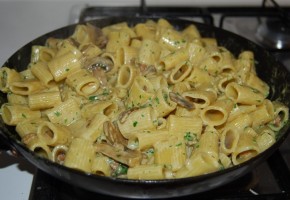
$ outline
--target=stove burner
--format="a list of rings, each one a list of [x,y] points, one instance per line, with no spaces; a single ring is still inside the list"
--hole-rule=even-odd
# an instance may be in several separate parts
[[[267,19],[259,25],[257,31],[256,36],[258,41],[262,44],[269,48],[276,49],[290,49],[290,26],[286,24],[287,23],[280,19]]]

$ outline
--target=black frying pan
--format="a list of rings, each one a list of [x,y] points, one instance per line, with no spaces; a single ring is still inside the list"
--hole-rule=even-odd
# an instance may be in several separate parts
[[[168,180],[131,180],[114,178],[88,174],[59,165],[43,158],[39,157],[22,144],[14,128],[6,125],[0,119],[0,136],[10,149],[14,149],[21,154],[38,168],[59,179],[94,192],[121,197],[134,198],[164,198],[177,197],[207,191],[230,182],[240,177],[248,172],[264,161],[273,153],[274,153],[286,138],[288,134],[288,130],[290,123],[286,124],[279,134],[280,136],[276,143],[268,149],[254,158],[239,165],[230,168],[205,175],[187,178]],[[275,60],[267,51],[248,40],[229,32],[210,26],[202,24],[194,23],[197,27],[203,37],[213,37],[217,39],[219,45],[224,46],[232,52],[236,57],[242,50],[250,50],[254,52],[257,72],[260,78],[261,78],[270,85],[270,100],[278,100],[290,107],[290,74],[283,65]],[[65,38],[72,34],[76,25],[72,25],[48,33],[32,41],[20,49],[8,59],[4,65],[8,66],[20,71],[25,69],[30,60],[31,49],[32,45],[42,45],[48,37]],[[131,18],[120,17],[116,18],[110,18],[95,20],[89,23],[101,27],[123,21],[127,21],[129,25],[133,25],[139,22],[144,22],[149,18]],[[193,22],[189,21],[174,19],[167,19],[178,29],[182,29]],[[0,93],[0,100],[1,104],[7,101],[5,94]]]

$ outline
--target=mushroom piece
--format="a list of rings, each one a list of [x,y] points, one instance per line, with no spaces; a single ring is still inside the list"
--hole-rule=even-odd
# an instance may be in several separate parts
[[[195,109],[193,108],[195,107],[194,104],[185,98],[178,94],[173,92],[170,92],[169,95],[170,99],[176,103],[180,106],[185,108],[189,110]]]
[[[84,65],[86,66],[84,68],[92,72],[93,76],[94,76],[99,80],[101,85],[104,86],[108,85],[107,84],[107,78],[105,73],[108,72],[113,69],[114,65],[113,61],[110,59],[106,57],[102,57],[98,56],[88,61],[84,61],[84,63],[88,62],[89,63]]]
[[[103,127],[104,133],[107,139],[107,141],[110,145],[115,146],[124,145],[122,146],[127,146],[128,142],[128,140],[124,138],[120,131],[119,130],[117,123],[115,122],[106,121],[105,123],[104,121]]]
[[[105,72],[109,72],[114,66],[114,65],[113,61],[110,58],[106,57],[102,57],[98,56],[96,57],[91,60],[90,59],[90,64],[88,64],[85,68],[89,70],[90,71],[92,71],[98,68],[100,68],[104,70]]]
[[[96,152],[101,153],[117,161],[130,167],[133,167],[139,165],[141,161],[142,157],[142,155],[140,151],[125,149],[123,150],[119,148],[106,143],[102,143],[98,144],[99,143],[95,144],[94,145]]]
[[[105,47],[108,41],[107,37],[105,36],[100,28],[93,25],[89,23],[86,24],[87,28],[90,38],[92,38],[93,42],[100,48],[101,48],[101,49]]]
[[[142,76],[151,75],[149,74],[154,74],[156,73],[156,69],[153,65],[139,64],[140,71]]]
[[[126,121],[130,114],[136,110],[140,109],[136,107],[133,107],[133,108],[126,110],[119,114],[119,122],[122,124]]]

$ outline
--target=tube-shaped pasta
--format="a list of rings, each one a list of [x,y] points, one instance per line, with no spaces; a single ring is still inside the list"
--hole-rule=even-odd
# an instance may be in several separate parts
[[[107,36],[110,32],[115,31],[120,31],[121,29],[128,28],[128,23],[126,22],[122,22],[114,24],[113,24],[102,28],[102,32],[105,33],[103,34]]]
[[[68,150],[68,146],[66,145],[57,145],[53,147],[52,152],[52,161],[53,161],[59,164],[63,165],[65,159],[66,153]]]
[[[108,42],[106,46],[106,52],[110,52],[112,53],[116,52],[119,47],[122,46],[129,46],[130,42],[130,36],[127,32],[121,31],[113,31],[109,33],[108,34]]]
[[[133,65],[136,60],[138,56],[139,51],[140,50],[135,47],[129,46],[123,46],[118,49],[117,49],[116,53],[116,57],[121,65],[125,64],[126,65]]]
[[[88,43],[95,43],[99,34],[96,32],[98,31],[95,26],[92,25],[88,23],[89,24],[85,24],[87,25],[81,24],[77,25],[74,31],[74,32],[71,37],[76,41],[81,44]]]
[[[142,105],[147,101],[154,96],[153,86],[152,85],[148,79],[142,76],[137,76],[134,80],[132,85],[129,91],[129,95],[127,101],[127,106],[130,107],[140,106]]]
[[[84,124],[79,131],[81,133],[80,136],[80,137],[90,141],[96,141],[99,136],[100,136],[103,131],[103,123],[109,120],[109,119],[106,115],[99,113],[98,112],[95,116]]]
[[[279,102],[275,101],[273,101],[274,111],[274,117],[272,121],[268,123],[268,125],[271,129],[275,131],[279,131],[287,122],[289,118],[289,108],[283,104]]]
[[[228,127],[223,130],[220,137],[220,144],[221,152],[227,155],[233,153],[237,146],[238,140],[239,142],[240,133],[239,131],[235,129],[235,127],[231,126],[233,127]]]
[[[109,62],[112,63],[112,67],[114,67],[107,72],[108,75],[112,75],[116,73],[119,69],[122,64],[123,61],[117,58],[115,53],[105,52],[101,54],[101,58],[105,59]]]
[[[177,106],[175,111],[175,115],[178,116],[183,117],[187,117],[200,116],[200,112],[201,110],[200,108],[196,108],[191,110],[186,109],[188,108],[182,108],[184,107]]]
[[[147,107],[145,108],[141,108],[134,111],[130,112],[127,114],[123,114],[123,117],[119,120],[118,121],[118,126],[120,131],[125,138],[129,139],[133,133],[137,133],[138,131],[145,130],[156,130],[156,128],[158,124],[156,111],[151,107]]]
[[[250,115],[253,121],[253,127],[256,127],[267,123],[274,119],[274,109],[273,105],[271,101],[267,99],[265,99],[263,103],[263,104],[257,106],[256,110],[250,113]]]
[[[190,132],[195,134],[198,139],[199,139],[201,134],[202,128],[202,121],[199,116],[187,117],[179,117],[174,115],[170,115],[167,120],[167,128],[170,134],[179,136],[179,137],[183,138],[185,133]]]
[[[27,96],[25,96],[17,94],[12,93],[8,93],[7,98],[8,103],[13,104],[29,105],[28,104],[28,100]]]
[[[80,51],[77,49],[73,50],[75,51],[69,51],[65,53],[62,55],[56,57],[49,62],[48,63],[48,67],[53,77],[56,82],[63,80],[70,74],[80,69],[81,67],[81,59],[80,59],[82,55]]]
[[[254,73],[249,73],[249,74],[246,80],[246,84],[251,87],[257,90],[261,93],[266,97],[268,96],[269,92],[269,86],[263,81]]]
[[[31,65],[31,70],[34,76],[35,76],[47,87],[48,87],[55,84],[53,77],[49,70],[47,66],[47,63],[43,62],[38,62],[36,63]]]
[[[231,110],[233,106],[233,102],[232,101],[228,99],[223,99],[225,100],[218,100],[214,102],[214,103],[207,107],[202,110],[200,115],[205,124],[213,126],[218,126],[224,124],[228,118],[230,111]]]
[[[74,99],[71,98],[57,105],[53,108],[47,112],[47,116],[52,123],[56,123],[64,125],[68,125],[81,118],[81,114],[80,109],[77,103]]]
[[[192,69],[192,67],[190,63],[186,61],[184,61],[178,64],[172,69],[171,73],[168,78],[168,82],[174,84],[175,84],[184,80],[184,79],[188,77]]]
[[[41,157],[48,158],[46,159],[51,159],[52,157],[51,149],[50,149],[48,145],[47,145],[41,140],[40,140],[36,134],[37,133],[31,133],[33,134],[29,134],[25,135],[22,139],[22,142],[27,145],[28,149],[29,149],[34,152],[35,152],[35,154]]]
[[[183,97],[193,103],[196,108],[203,108],[207,107],[211,104],[216,100],[216,94],[210,91],[198,90],[191,90],[183,93],[182,94]]]
[[[133,137],[129,139],[128,144],[135,143],[139,144],[138,145],[137,149],[142,150],[147,149],[153,147],[156,142],[164,140],[167,140],[170,135],[169,134],[167,130],[157,130],[155,131],[147,131],[139,133],[134,134],[134,136]]]
[[[135,29],[137,36],[142,37],[144,39],[148,39],[153,40],[155,39],[156,25],[155,26],[151,24],[145,23],[140,23],[135,26]]]
[[[91,171],[92,163],[95,157],[95,150],[91,141],[85,139],[79,138],[74,138],[71,143],[67,152],[66,155],[64,162],[64,166],[66,166],[70,168],[77,169],[82,171],[89,172]]]
[[[219,47],[219,50],[221,54],[222,58],[218,64],[219,66],[219,73],[226,75],[234,75],[235,72],[236,74],[236,70],[234,66],[234,57],[231,52],[226,49],[227,48]]]
[[[228,122],[230,122],[235,119],[240,117],[240,115],[247,114],[248,114],[252,112],[257,109],[255,108],[258,106],[254,105],[242,105],[234,104],[234,106],[228,118]]]
[[[253,51],[243,51],[239,54],[238,59],[240,61],[242,61],[240,66],[245,73],[246,75],[247,73],[248,72],[256,74],[255,66],[254,61],[255,61],[254,59],[254,55]]]
[[[182,37],[181,33],[173,29],[165,29],[161,35],[159,36],[161,36],[159,40],[159,44],[163,47],[168,49],[172,51],[174,51],[178,49],[185,48],[187,42],[186,42],[185,38]]]
[[[229,83],[233,82],[237,82],[237,80],[234,76],[230,75],[225,75],[227,76],[221,76],[220,79],[219,79],[217,84],[219,91],[224,92],[225,92],[225,89]]]
[[[166,78],[163,76],[161,75],[156,76],[148,77],[149,80],[152,85],[154,90],[156,91],[160,88],[168,88],[168,84]]]
[[[236,147],[232,154],[232,161],[234,165],[236,165],[246,161],[256,156],[260,151],[256,141],[256,135],[255,131],[251,128],[250,127],[245,130],[245,131],[241,133]]]
[[[192,63],[193,67],[198,67],[204,58],[205,58],[206,54],[206,50],[204,46],[200,43],[198,42],[192,42],[188,44],[189,60]]]
[[[108,101],[104,102],[99,102],[87,104],[83,106],[81,110],[82,116],[83,117],[87,119],[89,119],[93,118],[95,114],[100,113],[104,115],[105,115],[110,118],[117,114],[119,110],[119,108],[116,102],[112,101]]]
[[[165,140],[156,142],[154,145],[154,162],[159,165],[166,165],[170,167],[172,171],[176,171],[180,169],[181,169],[185,162],[186,158],[186,151],[185,144],[183,138],[175,137],[177,136],[173,136]]]
[[[212,76],[217,76],[218,72],[219,74],[219,69],[217,61],[213,58],[211,57],[207,57],[209,58],[204,59],[200,64],[198,67],[203,70],[210,74]]]
[[[11,105],[7,103],[3,103],[1,107],[2,113],[2,118],[5,123],[9,125],[14,125],[14,126],[23,121],[29,119],[36,119],[41,117],[41,114],[39,110],[35,111],[28,109],[30,108],[24,105]]]
[[[218,44],[216,38],[208,37],[202,37],[201,40],[204,45],[204,46],[208,47],[209,46],[217,46]]]
[[[255,73],[254,63],[254,59],[252,58],[244,58],[240,57],[236,60],[235,65],[236,70],[237,68],[237,73],[238,77],[240,77],[242,81],[246,81],[246,80],[250,73]],[[243,54],[242,52],[241,54]]]
[[[54,49],[48,47],[46,46],[34,45],[32,46],[31,61],[32,63],[39,62],[48,62],[53,59],[54,55],[55,57],[55,53]]]
[[[86,58],[85,63],[84,65],[89,64],[95,57],[99,56],[102,52],[102,51],[99,47],[92,43],[82,43],[84,44],[80,44],[79,49],[82,53],[85,58]]]
[[[31,110],[40,110],[54,107],[62,102],[61,99],[60,92],[58,91],[53,91],[51,92],[44,92],[28,95],[28,104]]]
[[[209,126],[207,126],[203,134],[201,134],[199,141],[199,145],[196,151],[201,152],[207,153],[213,157],[218,160],[219,158],[219,135],[218,131],[214,128]]]
[[[230,157],[223,153],[219,153],[219,157],[220,163],[221,163],[223,168],[226,169],[230,167],[231,165],[232,167],[232,162]]]
[[[264,151],[274,144],[276,141],[276,136],[274,131],[268,127],[267,126],[263,126],[265,127],[260,128],[257,130],[256,130],[258,134],[256,138],[257,145],[258,145],[261,152]]]
[[[158,117],[162,117],[166,116],[176,108],[177,104],[170,99],[169,96],[169,92],[168,88],[161,88],[157,90],[156,98],[155,96],[151,101],[152,107],[152,108],[156,110],[158,114]]]
[[[187,38],[189,40],[187,41],[192,41],[192,40],[197,38],[201,38],[200,32],[199,31],[195,25],[192,24],[188,26],[184,29],[183,29],[181,33],[183,37]]]
[[[132,84],[137,74],[135,67],[131,65],[129,65],[125,64],[127,65],[122,65],[119,69],[118,74],[116,86],[122,88],[127,88],[131,87]]]
[[[146,180],[153,180],[164,179],[165,177],[164,168],[163,170],[163,165],[140,165],[128,169],[127,176],[129,179]]]
[[[265,97],[264,95],[255,89],[252,88],[244,85],[239,85],[239,84],[235,82],[231,82],[233,83],[230,83],[226,86],[225,91],[226,96],[234,101],[234,102],[244,104],[249,104],[260,105],[264,101]]]
[[[52,49],[56,50],[58,48],[58,44],[62,42],[64,39],[59,38],[49,37],[45,42],[45,46],[46,46]]]
[[[0,68],[0,89],[1,91],[6,93],[10,91],[9,86],[10,88],[11,83],[16,82],[14,81],[19,81],[21,80],[21,76],[16,70],[12,69],[9,68],[4,66]]]
[[[98,89],[100,85],[99,80],[96,78],[86,70],[84,69],[77,71],[67,76],[66,81],[66,83],[74,89],[79,95],[86,96],[90,95],[96,92]]]
[[[144,64],[148,66],[153,65],[154,65],[158,62],[157,61],[159,58],[161,50],[160,46],[154,40],[150,40],[146,39],[147,40],[143,40],[142,44],[139,51],[138,57],[138,61],[140,64]]]
[[[22,81],[18,81],[11,83],[10,88],[11,92],[16,93],[14,94],[25,95],[29,95],[37,92],[43,89],[44,89],[44,85],[38,80],[26,80]]]
[[[186,81],[187,81],[191,82],[197,86],[205,84],[206,85],[208,85],[212,83],[213,79],[213,77],[209,75],[210,74],[206,71],[197,67],[194,67],[191,72],[191,73],[187,79],[186,77]]]
[[[161,57],[160,62],[160,63],[164,68],[165,70],[169,70],[173,68],[180,63],[184,62],[185,60],[186,62],[189,57],[189,54],[187,50],[185,49],[182,49],[175,51],[163,57]]]
[[[91,170],[94,174],[106,176],[110,176],[111,174],[110,175],[111,171],[111,168],[109,162],[109,158],[105,156],[101,155],[97,155],[93,160],[91,168]]]
[[[253,121],[250,115],[246,113],[242,113],[244,114],[238,115],[240,116],[231,121],[226,124],[226,127],[231,127],[229,128],[236,129],[238,132],[242,132],[246,127],[251,127],[253,123]]]
[[[32,119],[24,120],[20,122],[16,125],[16,130],[20,137],[22,138],[26,135],[31,134],[36,134],[39,126],[42,122],[47,121],[46,119],[42,118],[38,118],[36,119]]]
[[[185,167],[176,172],[176,178],[190,177],[199,175],[206,174],[216,171],[220,169],[220,164],[219,164],[217,159],[213,157],[209,154],[202,152],[197,152],[199,153],[194,153],[186,163]]]
[[[71,140],[71,135],[69,129],[65,126],[59,124],[55,124],[48,121],[43,121],[39,126],[37,132],[37,134],[40,140],[41,140],[46,144],[50,146],[54,146],[62,144],[68,144]]]

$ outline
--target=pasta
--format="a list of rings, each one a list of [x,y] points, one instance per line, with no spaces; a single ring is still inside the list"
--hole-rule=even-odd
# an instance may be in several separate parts
[[[170,179],[201,175],[232,167],[248,160],[265,150],[275,143],[278,131],[288,122],[289,108],[281,102],[268,100],[269,87],[256,73],[253,52],[245,50],[236,56],[224,47],[219,45],[217,39],[203,37],[195,25],[191,25],[182,30],[177,30],[165,18],[156,21],[150,20],[130,27],[126,22],[110,25],[100,29],[90,24],[76,25],[74,33],[66,38],[49,38],[44,45],[33,45],[32,50],[31,61],[25,70],[18,72],[5,66],[0,69],[0,90],[7,95],[8,102],[1,105],[1,115],[4,123],[15,127],[23,143],[32,151],[61,165],[97,175],[133,179]]]

